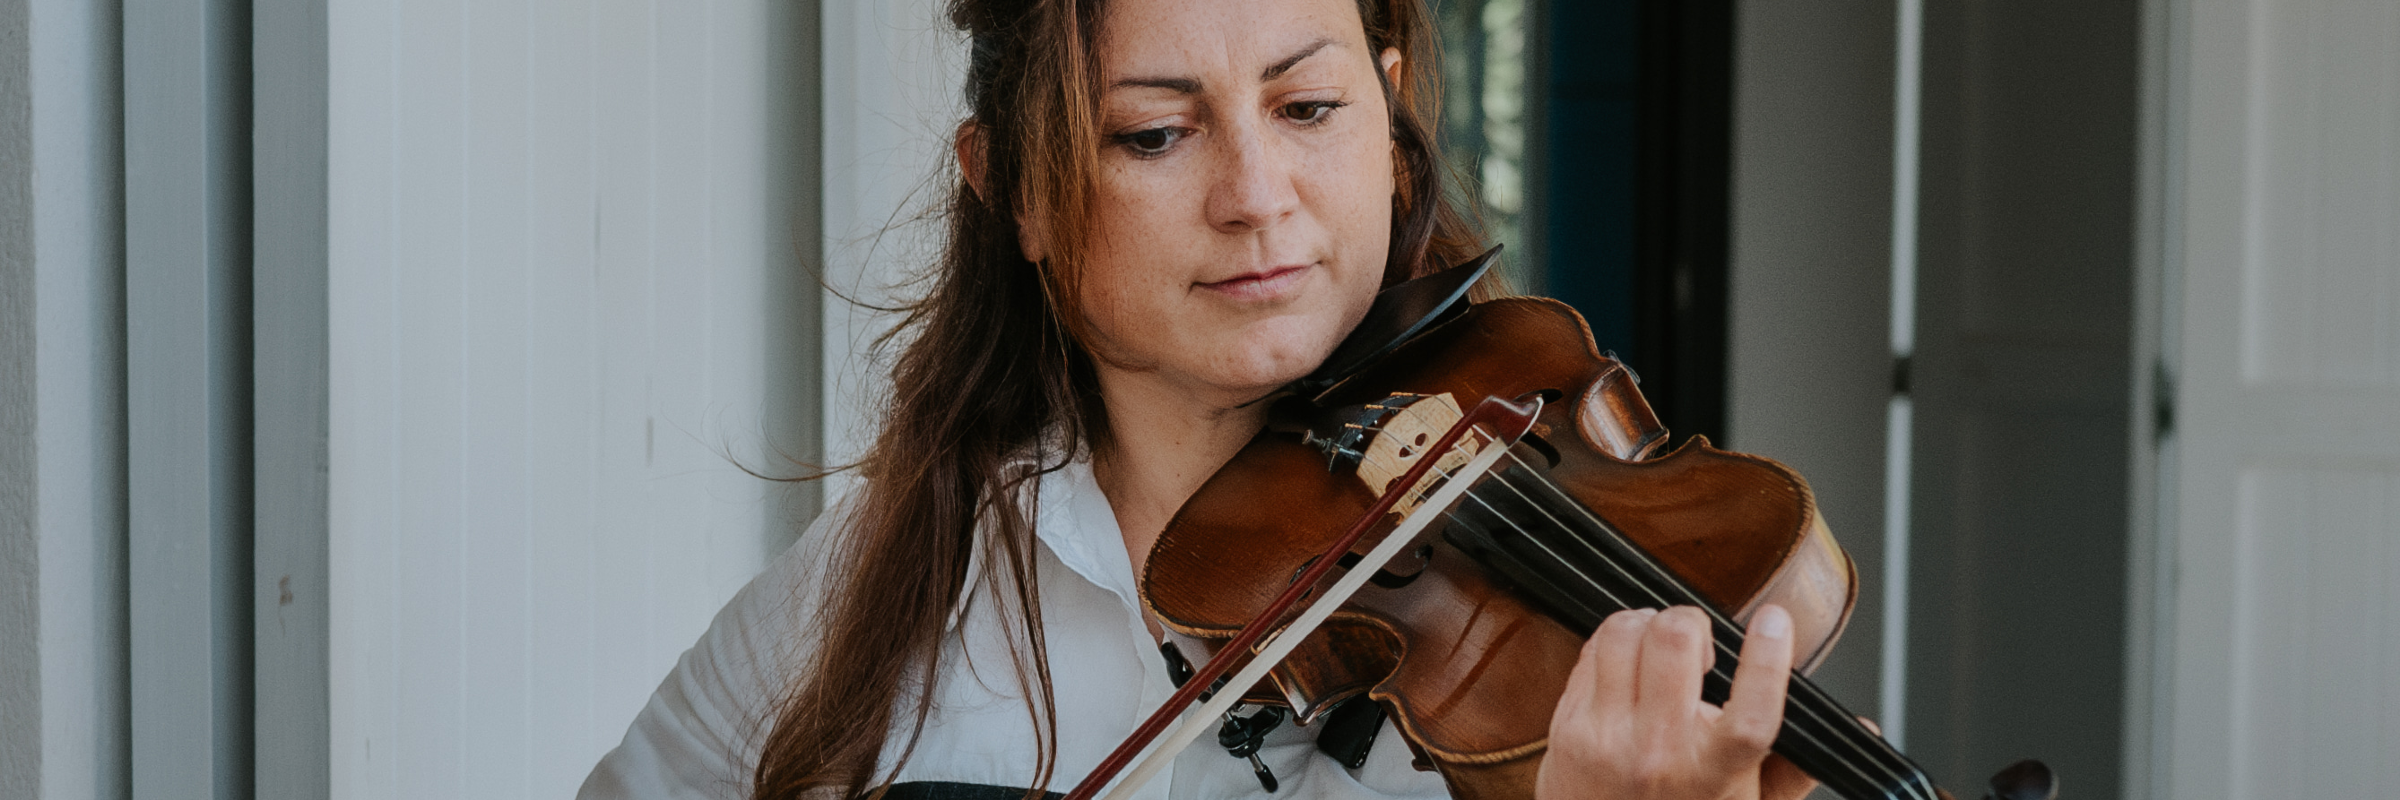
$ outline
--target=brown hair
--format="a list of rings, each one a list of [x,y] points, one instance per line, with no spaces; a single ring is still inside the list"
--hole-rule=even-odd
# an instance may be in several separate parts
[[[857,797],[877,790],[891,776],[874,774],[896,715],[905,715],[912,735],[894,763],[905,762],[928,715],[945,624],[966,582],[982,525],[981,584],[994,588],[1007,623],[1023,631],[1014,658],[1040,744],[1035,790],[1049,784],[1055,755],[1055,718],[1039,608],[1027,482],[1062,465],[1087,446],[1105,447],[1106,427],[1090,356],[1079,343],[1083,316],[1073,307],[1084,250],[1080,235],[1043,234],[1048,259],[1032,265],[1020,255],[1018,218],[1042,232],[1082,230],[1100,149],[1094,43],[1100,0],[951,0],[950,19],[974,41],[966,92],[983,173],[979,190],[954,177],[946,200],[947,242],[924,296],[909,307],[890,342],[902,342],[881,432],[862,470],[866,481],[834,548],[835,583],[806,589],[827,593],[816,620],[822,645],[779,703],[754,775],[754,799],[785,800],[817,788]],[[1429,121],[1438,118],[1436,42],[1424,0],[1357,0],[1371,54],[1394,48],[1402,54],[1401,80],[1385,86],[1400,171],[1385,283],[1397,282],[1472,257],[1480,240],[1448,199]]]

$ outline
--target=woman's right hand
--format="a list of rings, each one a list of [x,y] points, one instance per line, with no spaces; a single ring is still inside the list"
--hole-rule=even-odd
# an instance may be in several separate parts
[[[1689,607],[1621,612],[1608,617],[1587,642],[1552,719],[1548,749],[1537,779],[1536,798],[1551,800],[1797,800],[1814,788],[1815,781],[1769,750],[1779,729],[1795,650],[1790,614],[1770,603],[1754,614],[1729,698],[1722,708],[1701,700],[1702,678],[1715,661],[1708,620],[1701,610]]]

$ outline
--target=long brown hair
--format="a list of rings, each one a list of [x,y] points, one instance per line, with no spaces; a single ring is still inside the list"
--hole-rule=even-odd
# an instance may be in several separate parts
[[[1105,447],[1107,426],[1075,301],[1084,253],[1082,237],[1100,147],[1094,43],[1100,0],[951,0],[950,20],[974,42],[968,80],[972,145],[981,152],[980,189],[953,175],[944,210],[949,238],[922,297],[910,306],[890,342],[902,342],[876,446],[861,467],[866,481],[834,546],[835,584],[806,589],[826,593],[815,623],[821,647],[779,702],[754,775],[754,799],[787,800],[813,789],[864,796],[892,776],[874,774],[897,715],[912,733],[894,763],[905,762],[929,713],[941,641],[980,541],[981,584],[993,588],[1008,624],[1020,630],[1015,663],[1040,742],[1034,789],[1049,784],[1055,753],[1055,717],[1038,600],[1028,482],[1091,447]],[[1402,55],[1400,80],[1385,84],[1400,172],[1386,273],[1387,285],[1473,256],[1480,240],[1448,198],[1429,120],[1438,119],[1437,44],[1424,0],[1357,0],[1371,54],[1394,48]],[[1042,234],[1048,259],[1027,263],[1019,246],[1019,218]]]

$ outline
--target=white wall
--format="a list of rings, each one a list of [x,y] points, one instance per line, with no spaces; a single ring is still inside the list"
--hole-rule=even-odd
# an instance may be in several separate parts
[[[2187,798],[2329,797],[2388,793],[2400,732],[2400,464],[2400,177],[2400,4],[2339,0],[2175,0],[2166,4],[2166,78],[2157,139],[2163,353],[2176,404],[2174,440],[2162,453],[2164,534],[2156,544],[2161,659],[2150,679],[2149,797]]]
[[[339,0],[330,7],[331,712],[333,796],[345,798],[567,797],[714,613],[812,514],[814,492],[746,477],[735,462],[773,473],[795,470],[776,454],[814,455],[815,295],[805,262],[815,251],[814,5],[770,0],[673,3],[650,0],[480,0],[470,3]]]
[[[888,366],[869,347],[893,323],[893,315],[875,310],[907,296],[906,280],[935,259],[944,230],[939,219],[923,216],[944,201],[949,183],[950,136],[964,115],[965,42],[944,17],[941,0],[828,0],[824,4],[824,258],[826,287],[823,333],[827,451],[831,464],[850,464],[870,447]],[[851,488],[856,481],[846,474],[830,482],[828,497]]]
[[[123,305],[116,5],[44,0],[0,0],[0,798],[122,798],[128,788],[125,660]]]

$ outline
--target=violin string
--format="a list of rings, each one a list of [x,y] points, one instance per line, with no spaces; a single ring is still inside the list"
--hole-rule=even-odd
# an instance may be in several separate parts
[[[1661,606],[1688,604],[1699,608],[1714,620],[1738,631],[1732,621],[1723,617],[1708,604],[1685,589],[1680,604],[1659,592],[1658,588],[1639,578],[1614,555],[1589,542],[1582,542],[1595,556],[1612,569],[1628,584],[1649,595],[1652,601]],[[1526,540],[1540,547],[1558,563],[1618,606],[1630,609],[1636,605],[1618,596],[1595,578],[1585,573],[1522,526],[1509,519],[1490,503],[1470,489],[1464,496],[1473,499],[1499,520],[1525,535]],[[1827,718],[1831,715],[1815,707],[1815,703],[1803,701],[1794,705],[1820,727],[1827,729],[1821,732],[1842,739],[1844,745],[1869,761],[1881,762],[1874,748],[1862,746],[1843,730],[1844,726],[1828,723]],[[1854,763],[1840,751],[1830,746],[1806,725],[1795,724],[1792,729],[1834,758],[1855,778],[1879,786],[1887,785],[1866,768]],[[1486,476],[1486,480],[1497,482],[1565,530],[1573,530],[1506,477],[1504,471],[1496,471]],[[1711,634],[1711,645],[1720,656],[1709,672],[1731,684],[1730,664],[1738,664],[1738,653]],[[1888,779],[1896,780],[1905,786],[1912,776],[1922,781],[1922,775],[1912,770],[1903,770],[1889,764],[1876,764]],[[1806,682],[1795,682],[1794,686],[1803,687],[1808,700],[1830,704],[1830,699],[1823,696],[1813,685]],[[1537,480],[1547,483],[1511,450],[1503,455]],[[1478,429],[1475,434],[1484,438],[1486,446],[1498,441]],[[1452,473],[1438,465],[1433,470],[1448,479]],[[1634,558],[1648,560],[1638,550],[1628,547]],[[1615,536],[1614,530],[1601,523],[1595,526]],[[1408,490],[1422,498],[1424,492],[1412,486]],[[1653,562],[1646,564],[1658,573],[1666,574]],[[1908,786],[1912,794],[1924,795]],[[1581,537],[1568,537],[1581,542]]]
[[[1525,539],[1541,549],[1563,568],[1573,573],[1592,588],[1620,606],[1630,608],[1635,606],[1619,597],[1598,580],[1585,573],[1522,526],[1506,518],[1490,502],[1470,491],[1466,494],[1496,517],[1525,535]],[[1829,746],[1813,731],[1802,725],[1795,725],[1794,730],[1839,762],[1841,767],[1860,780],[1875,783],[1875,777],[1868,773],[1868,769],[1844,757],[1842,753]],[[1634,577],[1629,570],[1604,551],[1594,548],[1594,554],[1607,563],[1630,585],[1650,595],[1653,601],[1663,606],[1676,604],[1653,587]],[[1712,631],[1711,645],[1721,656],[1710,666],[1710,673],[1730,683],[1732,678],[1727,664],[1736,660],[1727,656],[1737,655],[1722,642],[1717,640]],[[1495,474],[1490,478],[1497,481],[1563,528],[1564,524],[1503,476]],[[1704,604],[1687,597],[1686,602],[1702,609],[1712,617],[1724,621]],[[1803,707],[1801,711],[1815,718],[1817,710]]]
[[[1872,748],[1863,747],[1843,730],[1845,726],[1828,723],[1828,713],[1804,700],[1793,705],[1810,719],[1801,722],[1813,721],[1826,730],[1812,730],[1804,724],[1795,724],[1794,730],[1836,760],[1856,778],[1880,784],[1867,768],[1855,763],[1840,750],[1830,746],[1819,734],[1838,738],[1864,760],[1871,762],[1881,761]],[[1490,502],[1470,491],[1467,495],[1473,498],[1495,517],[1524,534],[1527,541],[1540,548],[1562,567],[1572,572],[1592,588],[1618,600],[1603,584],[1583,571],[1522,526],[1503,516]],[[1662,594],[1658,588],[1638,578],[1613,554],[1577,537],[1569,536],[1585,545],[1593,555],[1611,568],[1628,584],[1644,592],[1661,605],[1678,604]],[[1731,684],[1731,664],[1738,664],[1738,653],[1711,633],[1711,645],[1720,655],[1709,671]],[[1504,473],[1491,475],[1491,481],[1496,481],[1563,530],[1573,530],[1541,504],[1508,479]],[[1693,605],[1733,630],[1740,630],[1703,601],[1686,590],[1681,604]],[[1908,776],[1888,764],[1875,763],[1874,767],[1886,777],[1905,781]],[[1528,468],[1527,472],[1535,481],[1547,482]],[[1526,465],[1512,453],[1508,456],[1520,466]],[[1627,549],[1636,558],[1647,559],[1636,550]],[[1675,584],[1674,589],[1686,588]],[[1795,685],[1807,687],[1805,682]],[[1600,529],[1610,530],[1601,524]]]
[[[1899,780],[1916,794],[1930,797],[1931,786],[1924,775],[1903,760],[1892,764],[1898,753],[1872,745],[1880,740],[1869,735],[1860,724],[1846,715],[1813,683],[1798,680],[1790,685],[1797,690],[1793,705],[1807,719],[1795,719],[1795,729],[1830,756],[1842,760],[1855,776],[1872,780],[1863,769],[1845,759],[1843,751],[1828,747],[1821,737],[1828,736],[1841,740],[1840,744],[1891,778]],[[1580,543],[1594,556],[1617,572],[1626,582],[1649,593],[1662,604],[1668,603],[1656,587],[1636,577],[1626,566],[1616,560],[1621,557],[1579,536],[1568,536],[1570,540]],[[1593,528],[1618,541],[1624,552],[1661,576],[1668,573],[1609,526],[1578,505],[1573,508],[1587,517]],[[1502,516],[1479,496],[1476,500],[1519,531],[1558,562],[1598,589],[1598,582],[1577,569],[1549,545]],[[1563,530],[1574,530],[1502,473],[1492,477]],[[1680,583],[1669,581],[1666,588],[1682,593],[1684,602],[1699,608],[1739,636],[1740,629]],[[1738,653],[1712,635],[1712,645],[1722,656],[1712,670],[1730,683],[1729,664],[1738,662]],[[1512,452],[1508,455],[1531,480],[1560,495],[1564,493]],[[1807,722],[1814,722],[1819,730],[1810,730]]]
[[[1792,731],[1836,762],[1833,766],[1889,796],[1888,783],[1872,773],[1881,773],[1884,778],[1906,778],[1887,764],[1863,765],[1828,743],[1826,738],[1839,738],[1851,749],[1857,749],[1857,743],[1842,735],[1839,726],[1826,725],[1826,714],[1804,696],[1795,698]],[[1590,587],[1621,607],[1630,608],[1636,605],[1617,596],[1602,583],[1577,567],[1525,528],[1507,519],[1484,498],[1476,495],[1475,500],[1496,518],[1513,527],[1529,542],[1542,549],[1560,567],[1573,573]],[[1632,574],[1609,553],[1595,548],[1593,554],[1613,569],[1630,585],[1650,596],[1661,607],[1678,604]],[[1710,668],[1710,673],[1730,685],[1737,654],[1711,631],[1710,644],[1719,657]],[[1505,478],[1497,478],[1502,486],[1531,502],[1522,489]],[[1684,597],[1685,603],[1701,608],[1713,618],[1722,619],[1696,598]],[[1880,761],[1868,753],[1858,753],[1868,763]],[[1547,510],[1536,504],[1536,510],[1548,516]]]
[[[1882,743],[1854,719],[1839,711],[1838,705],[1811,681],[1792,682],[1795,695],[1793,705],[1825,729],[1821,732],[1841,740],[1841,744],[1903,782],[1914,782],[1913,793],[1930,797],[1932,790],[1928,777]],[[1666,572],[1586,509],[1574,505],[1574,509],[1584,514],[1593,527],[1613,538],[1634,558],[1642,561],[1658,575]],[[1549,508],[1530,497],[1503,473],[1492,477],[1563,530],[1574,530],[1552,514]],[[1585,546],[1592,554],[1615,569],[1629,584],[1644,585],[1614,560],[1615,556],[1578,535],[1566,537]],[[1739,628],[1717,614],[1714,609],[1691,594],[1687,586],[1670,582],[1668,587],[1685,592],[1686,600],[1739,633]],[[1510,456],[1532,481],[1560,495],[1565,494],[1511,452]],[[1529,535],[1527,539],[1572,569],[1572,565],[1542,541]],[[1840,758],[1842,752],[1827,748],[1828,754]],[[1720,642],[1715,644],[1721,652],[1731,650]],[[1577,570],[1577,575],[1592,583],[1591,578]],[[1811,736],[1821,747],[1824,743]]]
[[[1844,758],[1842,752],[1827,746],[1818,733],[1841,739],[1843,744],[1878,767],[1917,796],[1930,797],[1931,787],[1926,777],[1892,750],[1859,745],[1858,739],[1863,735],[1872,742],[1876,739],[1865,732],[1862,725],[1844,715],[1828,709],[1838,709],[1838,705],[1822,693],[1822,689],[1804,680],[1792,683],[1798,691],[1792,704],[1810,719],[1794,719],[1794,732],[1804,736],[1829,756],[1841,760],[1852,776],[1882,786],[1864,769]],[[1514,528],[1565,568],[1574,572],[1593,589],[1625,609],[1633,607],[1589,575],[1585,574],[1522,526],[1502,514],[1487,501],[1470,491],[1465,495],[1473,497],[1500,521]],[[1611,553],[1580,537],[1570,536],[1590,550],[1594,556],[1613,569],[1630,585],[1648,594],[1660,606],[1676,604],[1653,586],[1636,576]],[[1502,474],[1485,476],[1497,481],[1564,530],[1574,530]],[[1713,675],[1730,683],[1727,664],[1738,663],[1738,655],[1712,634],[1711,645],[1722,656],[1710,670]],[[1679,583],[1668,581],[1669,587],[1684,594],[1683,603],[1693,605],[1738,634],[1739,629]],[[1606,524],[1592,517],[1594,526],[1619,542],[1631,555],[1659,574],[1668,574]],[[1504,454],[1538,483],[1559,491],[1515,454],[1512,449]],[[1815,731],[1805,724],[1812,721],[1825,730]],[[1439,468],[1437,461],[1436,471],[1448,478],[1450,473]],[[1423,491],[1412,487],[1411,491],[1422,497]],[[1491,438],[1478,429],[1475,434]],[[1578,507],[1588,518],[1589,510]],[[1838,717],[1841,723],[1829,722]]]

